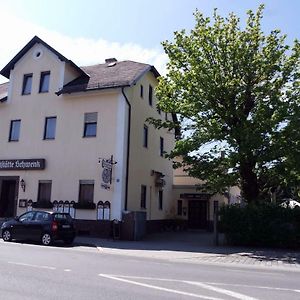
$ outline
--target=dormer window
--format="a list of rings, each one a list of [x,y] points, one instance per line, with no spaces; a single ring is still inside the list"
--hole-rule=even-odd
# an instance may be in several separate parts
[[[49,91],[50,74],[50,71],[46,71],[48,72],[43,72],[41,73],[40,82],[39,92],[41,93],[45,93]]]
[[[32,82],[32,80],[33,74],[25,74],[23,80],[22,96],[23,95],[27,95],[31,94]]]

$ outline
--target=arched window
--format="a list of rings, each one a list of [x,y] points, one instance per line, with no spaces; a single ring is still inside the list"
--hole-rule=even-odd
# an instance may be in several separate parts
[[[110,220],[110,203],[111,202],[107,201],[104,203],[104,207],[103,218],[105,220]]]
[[[110,202],[108,201],[102,202],[104,201],[99,201],[97,205],[97,220],[110,220]]]
[[[97,220],[103,220],[104,208],[104,203],[101,201],[99,201],[97,205]]]
[[[72,218],[75,218],[75,207],[74,209],[75,202],[73,199],[70,203],[70,212],[69,212]]]
[[[55,200],[53,202],[53,211],[56,212],[58,211],[58,202],[59,201]]]
[[[70,203],[68,200],[64,202],[64,206],[63,211],[65,213],[69,213],[70,211]]]
[[[33,202],[30,198],[27,203],[27,211],[32,211],[33,207],[32,209]]]
[[[58,212],[61,212],[62,213],[64,209],[64,203],[61,199],[58,203]]]

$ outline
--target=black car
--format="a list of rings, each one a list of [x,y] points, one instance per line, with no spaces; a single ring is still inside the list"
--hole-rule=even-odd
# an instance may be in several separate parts
[[[29,211],[16,218],[7,221],[2,224],[1,229],[2,233],[2,237],[4,241],[18,240],[23,240],[40,241],[44,245],[50,245],[53,241],[58,240],[63,240],[67,244],[72,244],[75,237],[75,230],[72,218],[68,213],[55,212],[37,211]]]

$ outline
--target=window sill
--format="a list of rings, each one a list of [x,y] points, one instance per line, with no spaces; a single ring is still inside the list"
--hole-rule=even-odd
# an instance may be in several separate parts
[[[49,93],[49,89],[48,91],[39,91],[39,94],[42,94]]]
[[[96,135],[93,135],[89,136],[81,136],[84,138],[93,138],[98,137]]]
[[[8,140],[8,142],[19,142],[19,140]]]

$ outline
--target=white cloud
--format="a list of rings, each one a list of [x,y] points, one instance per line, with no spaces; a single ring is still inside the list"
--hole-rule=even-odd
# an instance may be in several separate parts
[[[34,35],[38,36],[66,57],[80,66],[90,65],[104,62],[105,58],[115,57],[119,60],[131,60],[150,64],[155,66],[161,74],[165,74],[167,58],[162,49],[156,48],[151,49],[143,47],[137,44],[129,43],[122,44],[117,42],[113,42],[102,39],[95,40],[82,37],[74,38],[66,36],[58,32],[52,31],[22,19],[18,18],[8,11],[1,11],[1,24],[9,24],[6,29],[2,28],[0,32],[0,38],[2,42],[0,45],[0,68],[1,70],[25,45]],[[0,76],[0,83],[6,81],[6,78]]]

